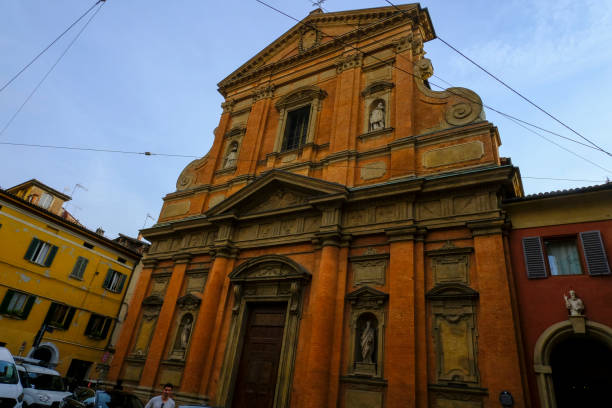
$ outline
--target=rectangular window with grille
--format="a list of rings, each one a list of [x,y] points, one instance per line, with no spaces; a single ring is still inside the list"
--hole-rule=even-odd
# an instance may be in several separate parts
[[[282,147],[282,151],[286,151],[296,149],[305,144],[308,131],[308,125],[311,107],[308,105],[288,112],[285,127]]]
[[[25,293],[12,290],[8,290],[5,295],[0,307],[0,314],[7,315],[16,318],[25,320],[28,316],[37,296],[35,296]]]
[[[43,266],[50,266],[56,254],[58,247],[49,243],[40,240],[36,238],[33,238],[24,257],[27,260],[36,264]]]
[[[610,268],[600,231],[586,231],[570,237],[525,237],[522,241],[526,270],[528,278],[545,278],[549,276],[578,275],[582,274],[586,266],[589,275],[594,276],[611,274]]]
[[[82,280],[83,278],[84,273],[88,263],[88,259],[83,257],[79,256],[76,262],[70,275],[71,278]]]
[[[105,280],[102,287],[112,292],[119,293],[121,292],[124,286],[125,281],[127,277],[126,275],[111,269],[109,269],[106,276]]]

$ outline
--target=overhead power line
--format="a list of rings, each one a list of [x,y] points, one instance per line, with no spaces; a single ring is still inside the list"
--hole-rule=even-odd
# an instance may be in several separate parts
[[[364,52],[358,47],[348,43],[337,36],[329,35],[315,26],[307,22],[304,22],[261,0],[254,0],[257,2],[295,21],[299,24],[310,28],[320,33],[326,37],[332,38],[339,42],[343,45],[363,54]],[[548,132],[548,131],[539,127],[512,116],[481,102],[473,100],[467,96],[452,91],[434,83],[435,82],[428,81],[430,85],[432,85],[446,92],[480,106],[485,107],[501,115],[519,122],[521,122]],[[423,80],[420,76],[405,70],[387,61],[385,61],[371,54],[372,58],[389,66],[393,69],[400,71],[416,78]],[[609,155],[609,153],[599,148],[586,145],[581,142],[563,136],[557,135],[563,138],[596,150],[601,151]],[[592,161],[585,159],[580,155],[574,154],[578,157],[585,160],[590,163],[594,164]],[[561,146],[545,138],[544,139],[558,146]],[[562,147],[563,150],[570,151]],[[597,167],[604,168],[596,164]],[[401,12],[405,12],[403,10],[399,9]]]
[[[0,132],[1,137],[7,129],[12,123],[25,106],[37,91],[46,79],[51,73],[70,49],[96,15],[100,10],[103,5],[105,0],[100,0],[95,4],[102,3],[99,8],[95,11],[60,55],[54,63],[49,69],[20,106],[7,122]]]
[[[28,68],[41,56],[51,47],[59,40],[90,12],[96,5],[106,0],[99,0],[94,4],[65,30],[37,55],[19,71],[8,81],[0,88],[0,93],[4,90]]]
[[[519,92],[495,75],[457,49],[438,35],[436,35],[437,39],[464,58],[484,72],[492,78],[514,93],[534,107],[548,116],[558,123],[590,144],[598,150],[612,157],[612,153],[605,150],[598,145],[575,130],[553,115]],[[404,11],[388,0],[383,0],[399,11],[405,14],[405,9]]]

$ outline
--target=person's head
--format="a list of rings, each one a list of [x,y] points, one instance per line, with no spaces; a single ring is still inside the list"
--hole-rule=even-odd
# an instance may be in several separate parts
[[[166,383],[163,388],[162,392],[162,396],[165,398],[169,398],[171,396],[173,389],[173,385],[170,383]]]
[[[576,294],[574,290],[570,290],[569,293],[571,298],[574,299],[576,296]]]

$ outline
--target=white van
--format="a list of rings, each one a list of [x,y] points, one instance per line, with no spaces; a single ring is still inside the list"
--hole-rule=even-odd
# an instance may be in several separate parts
[[[12,355],[9,350],[4,347],[0,347],[0,406],[7,407],[22,408],[22,402],[24,397],[23,388],[21,384],[16,366]]]
[[[61,376],[57,371],[41,366],[25,363],[17,366],[23,387],[23,408],[32,407],[57,407],[62,400],[71,393],[66,391],[66,387]]]

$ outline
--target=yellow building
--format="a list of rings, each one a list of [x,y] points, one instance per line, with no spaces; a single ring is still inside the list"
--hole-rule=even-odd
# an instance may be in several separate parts
[[[87,378],[99,378],[104,375],[109,353],[108,344],[135,265],[139,262],[140,254],[80,225],[62,206],[71,198],[33,179],[12,188],[0,192],[0,342],[5,342],[12,353],[45,360],[63,375],[81,380]]]

